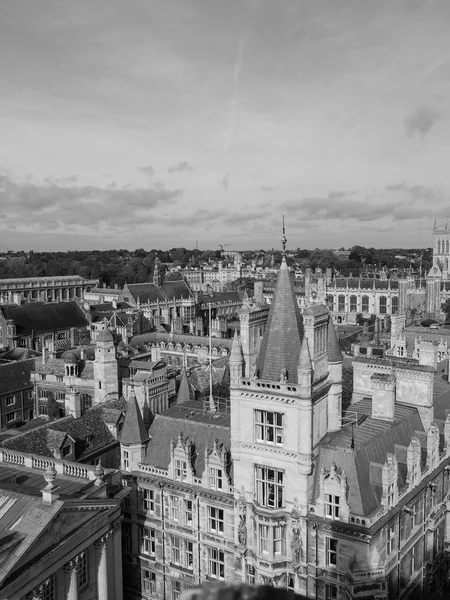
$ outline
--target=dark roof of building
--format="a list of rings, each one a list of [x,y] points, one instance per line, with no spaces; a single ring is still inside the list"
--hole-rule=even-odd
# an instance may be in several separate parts
[[[164,281],[161,287],[164,295],[169,299],[188,299],[192,297],[192,293],[189,286],[183,278],[182,280]]]
[[[125,411],[126,401],[122,399],[114,399],[93,407],[85,412],[81,418],[76,419],[72,416],[68,416],[53,422],[49,422],[38,428],[13,437],[0,443],[0,447],[47,457],[54,457],[52,442],[67,434],[76,440],[76,461],[83,460],[88,456],[112,444],[116,441],[106,424],[112,422],[117,422],[119,415]],[[116,420],[111,419],[111,411],[115,412]]]
[[[30,378],[31,377],[31,373],[34,369],[34,360],[32,357],[31,359],[8,363],[0,365],[0,396],[8,394],[18,390],[31,387],[32,385]]]
[[[182,299],[187,299],[192,297],[192,293],[186,281],[182,280],[177,280],[173,281],[165,281],[160,288],[155,284],[151,282],[131,284],[127,284],[121,293],[125,295],[128,289],[135,302],[139,302],[141,304],[153,303],[158,301],[163,302]]]
[[[175,405],[163,414],[156,415],[149,431],[151,437],[144,463],[158,468],[167,469],[170,463],[170,441],[176,442],[181,432],[184,443],[190,439],[195,445],[193,466],[197,477],[201,476],[204,470],[205,449],[212,449],[215,439],[219,447],[230,448],[230,413],[214,413],[204,412],[202,404],[197,400],[180,405]]]
[[[213,291],[209,294],[199,294],[198,299],[199,302],[205,304],[213,303],[230,302],[238,304],[242,303],[243,296],[243,292],[239,293],[238,291],[218,292],[213,292]]]
[[[134,391],[128,401],[128,405],[120,440],[122,444],[143,444],[149,440],[149,436],[146,428],[144,424],[140,409]]]
[[[185,368],[182,368],[182,374],[181,379],[179,387],[177,394],[176,404],[179,405],[194,400],[194,395],[188,379],[187,373]]]
[[[275,381],[279,381],[282,369],[286,369],[289,383],[297,382],[297,368],[303,332],[303,324],[294,292],[289,268],[284,258],[283,260],[278,275],[272,302],[270,308],[267,322],[257,362],[257,368],[260,378]]]
[[[1,354],[0,357],[2,360],[15,361],[22,361],[41,356],[40,352],[27,348],[16,347],[6,351]]]
[[[163,342],[166,344],[171,342],[175,345],[179,343],[183,346],[187,344],[194,346],[209,346],[209,337],[195,336],[187,334],[175,334],[157,331],[134,336],[129,343],[130,347],[137,347],[143,350],[147,349],[145,345]],[[231,349],[232,344],[232,340],[227,338],[218,338],[212,337],[212,347],[219,347]]]
[[[16,326],[16,332],[17,336],[43,333],[52,331],[63,330],[71,328],[83,328],[87,326],[88,322],[81,308],[74,302],[62,302],[60,303],[36,304],[31,304],[27,306],[5,307],[0,308],[3,315],[6,320],[12,319]]]
[[[338,363],[343,361],[343,356],[339,344],[339,339],[335,327],[330,317],[328,325],[328,346],[327,344],[328,362],[331,363]]]
[[[381,468],[386,461],[387,453],[395,453],[399,466],[399,487],[404,486],[406,479],[406,450],[413,437],[423,437],[424,429],[419,413],[415,407],[396,404],[394,422],[372,418],[372,401],[368,397],[349,406],[346,415],[357,418],[357,425],[347,425],[337,432],[326,436],[320,445],[319,453],[316,464],[314,486],[314,500],[319,495],[320,473],[323,466],[328,471],[334,462],[340,472],[345,471],[349,482],[349,505],[352,513],[363,516],[367,516],[380,506],[382,489],[381,484]],[[352,438],[355,444],[352,450]],[[402,446],[404,451],[400,452]]]

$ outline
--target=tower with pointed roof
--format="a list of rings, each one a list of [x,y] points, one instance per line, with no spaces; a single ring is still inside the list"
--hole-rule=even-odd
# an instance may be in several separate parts
[[[121,456],[121,468],[125,471],[135,471],[144,460],[147,447],[150,438],[142,417],[141,412],[134,392],[133,390],[128,400],[128,406],[120,438]]]
[[[97,333],[96,340],[95,360],[93,364],[94,370],[94,404],[99,404],[105,400],[111,394],[119,392],[118,369],[118,364],[116,354],[116,350],[113,336],[109,330],[105,326]]]
[[[255,517],[246,524],[250,529],[247,540],[260,540],[267,534],[270,544],[276,544],[276,539],[284,539],[286,558],[290,561],[294,546],[306,546],[306,526],[297,523],[305,518],[313,495],[314,473],[313,464],[321,441],[330,432],[339,429],[341,424],[342,360],[338,340],[327,309],[317,304],[306,310],[303,318],[300,313],[286,257],[286,237],[283,221],[282,259],[263,337],[253,373],[242,376],[241,353],[236,336],[230,358],[231,420],[231,450],[234,467],[234,489],[239,490],[239,503],[245,498],[247,511]],[[264,544],[248,541],[248,546],[256,557],[264,561]],[[289,523],[291,511],[297,515],[295,527]],[[296,531],[291,546],[291,531]],[[273,565],[269,570],[273,578],[274,572]]]

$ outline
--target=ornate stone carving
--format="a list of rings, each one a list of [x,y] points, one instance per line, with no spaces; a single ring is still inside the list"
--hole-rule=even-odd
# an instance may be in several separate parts
[[[238,536],[239,544],[243,546],[247,546],[247,533],[246,518],[245,514],[241,514],[240,517],[240,522],[238,528]]]

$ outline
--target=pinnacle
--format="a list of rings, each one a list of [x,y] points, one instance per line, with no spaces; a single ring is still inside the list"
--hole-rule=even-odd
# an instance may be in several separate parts
[[[343,358],[341,350],[339,345],[339,341],[335,327],[330,317],[328,325],[328,338],[327,342],[328,346],[327,350],[328,352],[328,363],[336,363],[343,362]]]
[[[237,330],[235,329],[230,356],[229,361],[230,363],[234,362],[237,363],[241,363],[243,362],[243,358],[241,346],[237,333]]]
[[[298,371],[308,371],[312,370],[311,360],[308,341],[306,336],[304,336],[303,341],[301,347],[298,365]]]
[[[146,443],[149,439],[149,436],[143,421],[141,412],[133,389],[128,401],[128,405],[120,440],[120,443],[129,445]]]

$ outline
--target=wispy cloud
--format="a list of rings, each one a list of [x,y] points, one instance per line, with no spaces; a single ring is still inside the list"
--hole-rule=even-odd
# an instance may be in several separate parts
[[[405,122],[405,126],[406,132],[409,137],[412,137],[417,134],[424,138],[431,130],[435,124],[441,117],[441,115],[439,111],[433,107],[425,105],[420,105],[411,114],[406,117]]]
[[[155,171],[152,165],[147,165],[149,166],[143,166],[138,168],[139,172],[140,171],[149,177],[151,177],[154,175]]]
[[[195,168],[186,161],[182,161],[169,167],[168,170],[169,173],[186,172],[193,172]]]

